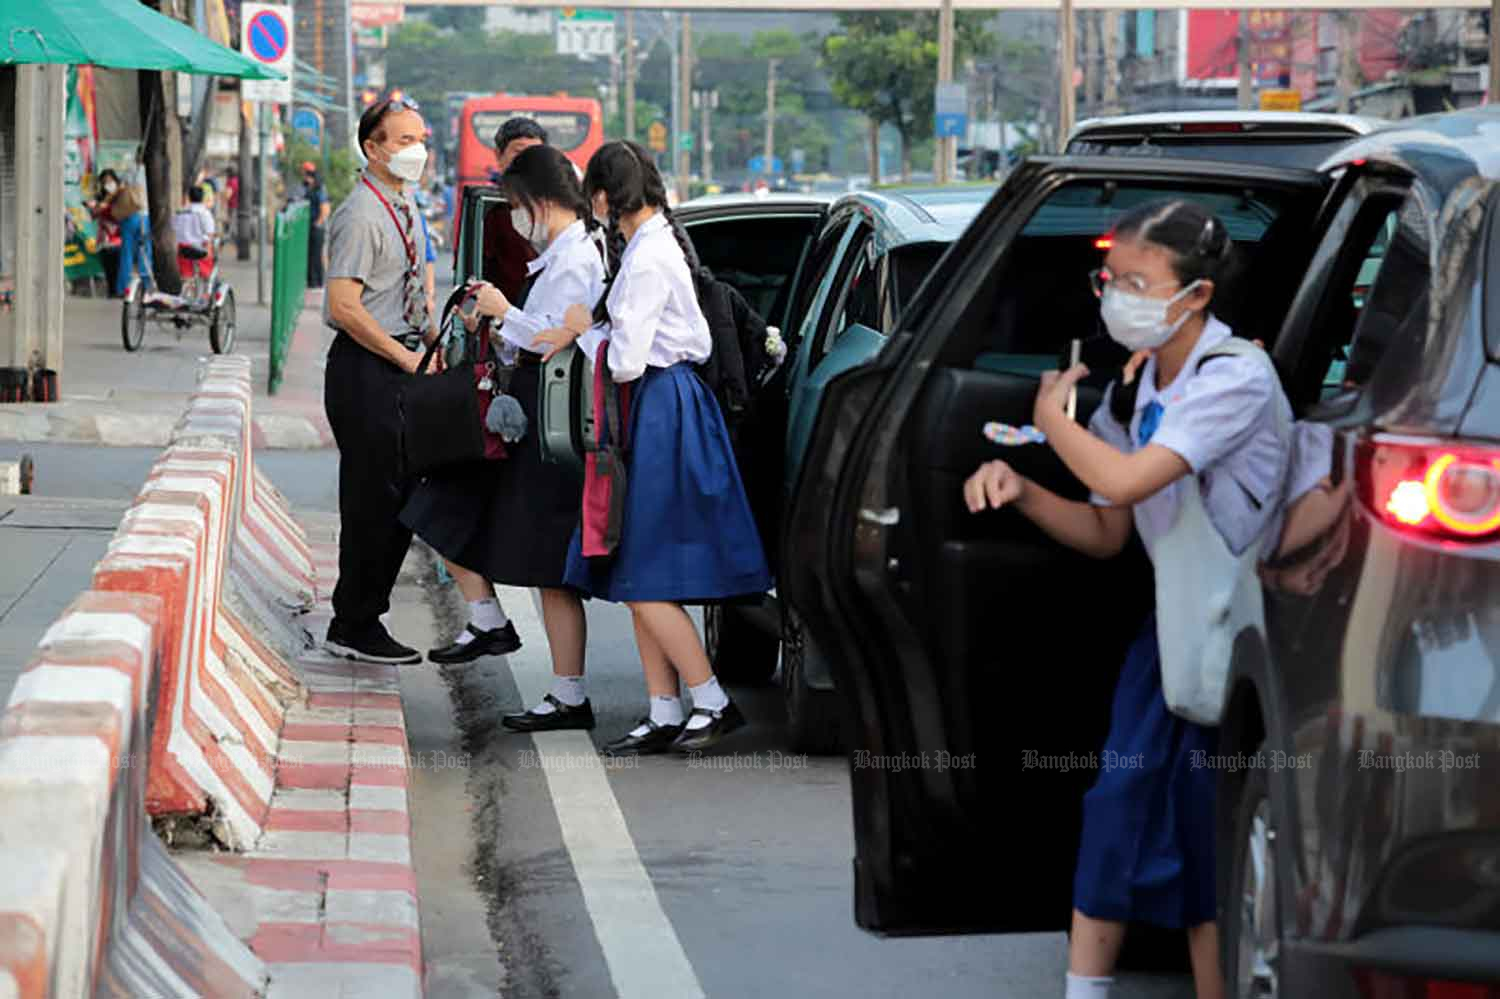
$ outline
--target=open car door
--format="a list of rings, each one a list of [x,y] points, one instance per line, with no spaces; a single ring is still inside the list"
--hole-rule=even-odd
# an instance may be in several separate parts
[[[1057,544],[1012,509],[970,515],[963,506],[961,484],[983,461],[1002,457],[1023,474],[1068,498],[1087,499],[1086,491],[1044,444],[1000,448],[983,433],[987,422],[1029,425],[1040,373],[1058,367],[1073,338],[1082,339],[1091,377],[1079,385],[1078,418],[1086,423],[1126,357],[1102,332],[1087,273],[1102,262],[1102,240],[1121,213],[1146,201],[1182,195],[1204,201],[1226,224],[1247,260],[1235,294],[1215,299],[1215,311],[1241,335],[1271,342],[1314,248],[1327,181],[1313,172],[1204,163],[1068,158],[1023,163],[939,264],[875,361],[837,376],[828,387],[785,532],[781,586],[825,652],[854,723],[851,775],[856,842],[855,913],[859,926],[887,933],[1056,931],[1069,925],[1083,796],[1101,766],[1132,763],[1100,758],[1119,666],[1153,603],[1151,569],[1138,542],[1113,561],[1092,561]]]
[[[475,185],[465,188],[459,211],[459,231],[455,246],[454,276],[456,285],[473,278],[482,279],[494,284],[512,302],[519,300],[526,281],[526,264],[536,256],[529,241],[516,232],[510,221],[510,205],[500,188]]]

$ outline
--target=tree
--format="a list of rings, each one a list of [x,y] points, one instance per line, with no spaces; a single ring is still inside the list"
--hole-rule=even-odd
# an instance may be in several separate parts
[[[834,95],[847,107],[864,113],[875,125],[890,124],[900,135],[903,181],[911,177],[913,143],[932,136],[938,53],[936,13],[889,13],[859,12],[838,14],[842,33],[826,36],[822,48],[823,64],[831,77]],[[988,15],[966,12],[955,15],[955,65],[960,65],[990,42],[983,27]],[[872,178],[878,165],[872,164]]]
[[[427,9],[427,21],[435,27],[462,34],[483,33],[485,21],[485,8],[468,6],[438,6]]]
[[[142,131],[141,161],[145,172],[148,216],[151,228],[152,267],[156,284],[161,291],[176,294],[181,288],[176,261],[176,238],[173,226],[173,216],[181,196],[181,168],[176,159],[182,148],[178,117],[175,113],[175,78],[168,84],[159,71],[139,71],[137,81]],[[179,19],[175,0],[140,0],[144,4],[167,16]]]

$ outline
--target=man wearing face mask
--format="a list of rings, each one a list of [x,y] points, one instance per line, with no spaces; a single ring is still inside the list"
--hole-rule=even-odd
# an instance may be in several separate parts
[[[360,119],[357,141],[368,165],[353,190],[329,220],[327,284],[323,320],[338,333],[330,349],[325,374],[325,407],[340,453],[339,483],[341,520],[339,574],[325,647],[338,656],[373,663],[413,663],[421,660],[418,652],[392,639],[381,622],[412,535],[397,519],[410,489],[399,468],[400,421],[396,403],[402,379],[417,370],[427,340],[436,334],[424,278],[424,236],[410,186],[420,181],[426,165],[425,126],[414,101],[392,97],[372,105]]]

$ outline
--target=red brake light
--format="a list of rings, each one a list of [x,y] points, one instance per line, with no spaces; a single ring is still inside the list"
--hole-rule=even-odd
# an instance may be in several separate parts
[[[1113,240],[1112,236],[1107,235],[1098,238],[1094,242],[1095,249],[1103,251],[1107,251],[1111,249],[1113,245]]]
[[[1500,999],[1500,987],[1482,984],[1430,979],[1421,977],[1400,975],[1382,971],[1359,969],[1352,973],[1362,995],[1370,999]]]
[[[1362,499],[1368,509],[1389,525],[1441,540],[1460,541],[1491,540],[1500,534],[1500,450],[1452,443],[1409,441],[1378,437],[1361,443],[1356,450],[1356,479]]]
[[[1196,122],[1194,123],[1184,123],[1181,127],[1183,134],[1237,133],[1249,131],[1251,126],[1245,123],[1231,122]]]

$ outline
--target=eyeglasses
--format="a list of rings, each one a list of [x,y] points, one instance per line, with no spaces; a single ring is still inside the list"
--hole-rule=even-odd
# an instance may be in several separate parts
[[[364,115],[361,120],[360,133],[360,139],[361,145],[375,129],[386,115],[392,111],[399,109],[420,112],[420,107],[418,102],[411,98],[404,96],[393,96],[373,105]]]
[[[1146,294],[1154,290],[1179,286],[1180,282],[1170,281],[1152,285],[1148,284],[1144,278],[1137,274],[1115,275],[1107,268],[1101,267],[1089,272],[1090,285],[1096,297],[1102,297],[1106,288],[1117,282],[1125,292],[1138,295]]]

